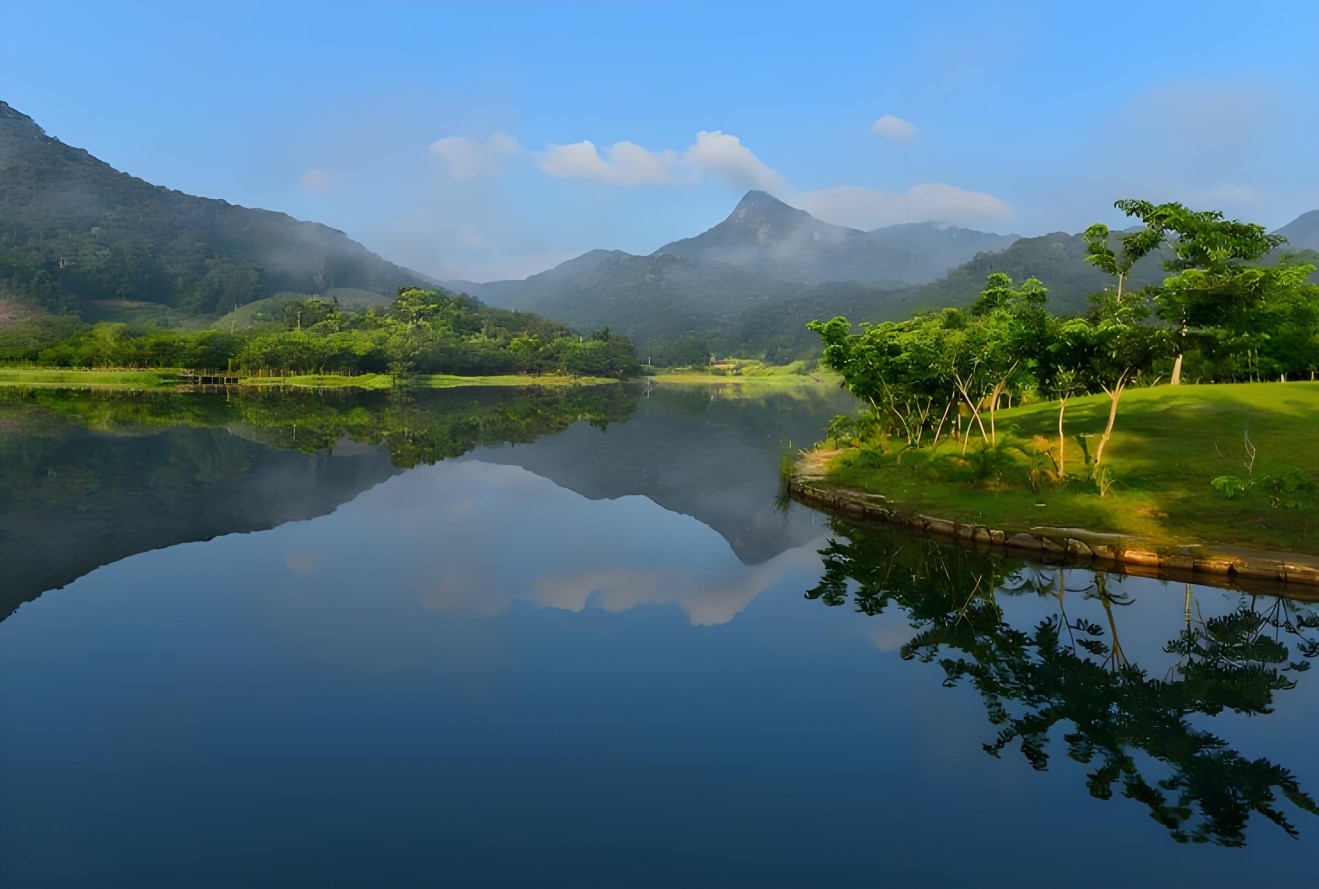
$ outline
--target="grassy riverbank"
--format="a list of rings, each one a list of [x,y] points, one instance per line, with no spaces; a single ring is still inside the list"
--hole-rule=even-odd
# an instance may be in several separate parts
[[[96,388],[121,389],[171,388],[180,384],[177,370],[100,370],[41,368],[0,367],[0,386],[46,387],[53,388]]]
[[[176,369],[146,370],[101,370],[0,367],[0,386],[59,388],[98,388],[110,390],[171,389],[181,385],[180,372]],[[517,375],[463,376],[437,374],[410,377],[400,382],[403,386],[438,389],[464,387],[506,387],[596,385],[618,381],[600,377],[575,377],[567,375]],[[304,375],[265,377],[248,376],[239,378],[238,386],[257,388],[282,387],[286,388],[382,390],[392,388],[395,383],[389,374],[332,375],[309,374]]]
[[[1066,462],[1074,477],[1062,485],[1046,480],[1053,466],[1046,452],[1057,447],[1057,403],[1043,403],[998,413],[998,449],[984,450],[976,439],[964,457],[959,444],[947,440],[934,449],[906,450],[896,447],[852,447],[815,456],[813,463],[825,474],[825,482],[883,494],[898,508],[1010,530],[1025,530],[1035,526],[1073,526],[1139,536],[1157,545],[1212,542],[1312,553],[1319,551],[1319,518],[1314,486],[1319,480],[1319,383],[1164,386],[1130,391],[1123,398],[1114,434],[1104,457],[1115,482],[1103,498],[1086,475],[1085,459],[1107,420],[1108,397],[1102,395],[1070,400],[1066,413]],[[1212,483],[1225,475],[1240,481],[1229,497]]]

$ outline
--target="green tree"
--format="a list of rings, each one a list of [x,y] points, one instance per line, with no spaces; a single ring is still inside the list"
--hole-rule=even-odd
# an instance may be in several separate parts
[[[1274,304],[1294,296],[1315,267],[1289,261],[1273,266],[1261,264],[1265,257],[1287,241],[1283,236],[1271,234],[1259,224],[1227,219],[1220,211],[1196,211],[1174,202],[1160,204],[1139,200],[1120,200],[1114,206],[1143,223],[1144,230],[1129,237],[1144,245],[1156,240],[1171,254],[1164,267],[1171,274],[1152,292],[1161,318],[1178,332],[1172,384],[1180,383],[1186,339],[1192,336],[1226,336],[1248,352],[1258,353],[1260,335],[1257,322]]]

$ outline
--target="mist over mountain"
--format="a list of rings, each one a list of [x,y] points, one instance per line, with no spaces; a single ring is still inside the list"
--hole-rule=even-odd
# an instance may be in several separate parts
[[[30,118],[0,100],[0,296],[18,297],[45,307],[87,312],[126,302],[156,303],[189,315],[217,315],[254,300],[281,292],[320,294],[337,287],[393,296],[399,287],[428,281],[424,276],[388,262],[338,230],[271,211],[251,209],[156,186],[115,169],[86,152],[49,136]]]
[[[916,260],[909,252],[889,247],[861,231],[826,223],[761,191],[749,191],[725,220],[698,236],[672,242],[655,250],[655,255],[667,254],[692,260],[718,262],[783,280],[814,284],[829,280],[852,280],[865,283],[898,285],[911,282]]]
[[[493,306],[547,315],[584,331],[606,326],[631,335],[640,344],[654,344],[724,330],[746,313],[771,312],[778,301],[809,289],[809,285],[779,279],[722,263],[694,260],[667,254],[638,256],[619,251],[593,251],[524,280],[478,284],[456,281],[444,282],[447,287],[468,292]]]
[[[867,233],[870,238],[885,246],[908,253],[912,256],[911,278],[916,284],[935,280],[951,269],[971,260],[979,254],[1004,250],[1020,239],[1020,235],[988,233],[938,222],[900,224],[874,229]]]
[[[469,293],[494,306],[543,314],[580,328],[608,326],[631,335],[642,345],[698,336],[725,350],[749,345],[791,355],[806,348],[807,338],[784,328],[780,318],[807,314],[806,321],[840,303],[880,312],[892,295],[908,293],[913,283],[930,281],[980,252],[1009,246],[1018,236],[990,234],[938,223],[889,226],[869,232],[828,224],[761,191],[749,191],[726,219],[700,235],[672,242],[645,256],[602,250],[591,251],[524,280],[487,282],[445,281],[447,287]],[[735,331],[757,332],[748,341]]]
[[[763,192],[749,191],[726,219],[700,235],[668,243],[654,252],[697,260],[716,261],[785,280],[814,284],[837,280],[888,286],[928,282],[980,252],[1004,249],[1019,237],[980,232],[936,222],[894,225],[867,232],[826,223]]]

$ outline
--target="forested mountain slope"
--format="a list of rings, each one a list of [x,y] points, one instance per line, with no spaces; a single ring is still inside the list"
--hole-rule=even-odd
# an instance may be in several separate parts
[[[109,302],[142,302],[162,305],[190,315],[219,315],[245,303],[283,291],[318,295],[334,288],[350,288],[393,296],[401,286],[425,283],[425,277],[388,262],[335,229],[265,210],[251,209],[156,186],[115,169],[86,152],[49,136],[31,119],[0,100],[0,298],[17,298],[49,308],[91,312]]]

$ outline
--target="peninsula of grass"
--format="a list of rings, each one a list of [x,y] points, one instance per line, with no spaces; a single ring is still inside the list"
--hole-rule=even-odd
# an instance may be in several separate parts
[[[1104,394],[1070,400],[1066,412],[1066,482],[1051,480],[1055,466],[1048,452],[1057,450],[1057,402],[1034,404],[997,413],[998,447],[987,448],[976,435],[963,455],[960,442],[945,439],[937,447],[914,449],[886,442],[840,448],[830,441],[798,463],[798,471],[820,476],[813,483],[883,495],[895,509],[1015,532],[1041,527],[1074,527],[1138,537],[1154,547],[1205,543],[1319,555],[1319,382],[1165,386],[1131,390],[1124,395],[1112,439],[1104,456],[1114,482],[1103,497],[1089,476],[1088,453],[1104,428],[1109,402]]]

